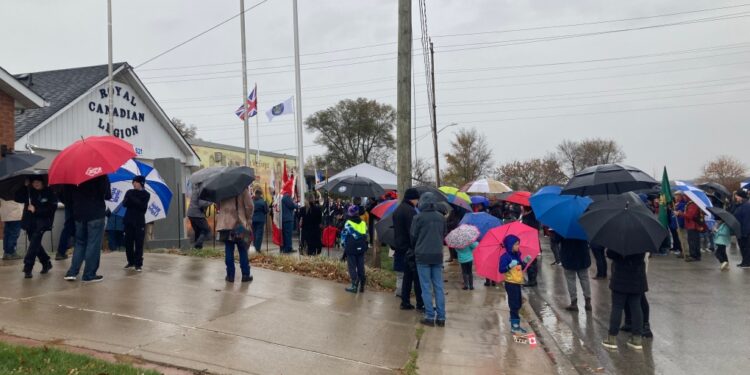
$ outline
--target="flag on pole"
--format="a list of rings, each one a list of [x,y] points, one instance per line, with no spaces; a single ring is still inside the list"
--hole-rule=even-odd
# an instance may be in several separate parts
[[[295,113],[294,108],[293,97],[290,98],[274,106],[266,112],[269,122],[271,122],[275,117]]]
[[[288,181],[289,177],[287,171],[286,161],[284,159],[283,165],[282,180],[282,184],[284,184]]]
[[[278,246],[282,246],[283,241],[282,230],[282,213],[281,204],[282,194],[276,194],[273,201],[272,206],[273,217],[272,218],[272,240],[274,244]]]
[[[244,121],[246,117],[249,118],[257,115],[257,83],[253,89],[248,96],[246,105],[244,102],[235,112],[235,113],[240,119]]]
[[[673,197],[670,186],[669,179],[667,172],[666,167],[664,167],[661,185],[661,190],[659,198],[659,220],[664,228],[669,229],[670,222],[669,213],[668,211],[673,201]]]
[[[272,191],[276,191],[276,181],[274,168],[272,165],[270,173],[270,179],[269,184],[270,182],[270,188]]]

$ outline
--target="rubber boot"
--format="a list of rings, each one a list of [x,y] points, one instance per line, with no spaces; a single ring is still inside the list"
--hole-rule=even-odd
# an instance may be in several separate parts
[[[473,275],[468,275],[467,278],[469,281],[469,288],[470,290],[474,290],[473,282],[474,280]]]
[[[588,311],[592,311],[591,298],[585,298],[585,310]]]
[[[520,319],[510,319],[511,327],[511,332],[515,335],[523,335],[527,334],[527,331],[521,327],[520,323]]]
[[[463,278],[463,282],[464,286],[463,286],[462,290],[468,290],[469,288],[469,281],[467,275],[463,274],[462,276]]]
[[[352,282],[350,287],[344,289],[348,292],[353,293],[357,294],[356,293],[358,292],[358,286],[357,282]]]
[[[579,311],[579,309],[577,305],[577,298],[573,298],[575,299],[572,299],[570,305],[566,307],[565,306],[565,310],[570,311]]]

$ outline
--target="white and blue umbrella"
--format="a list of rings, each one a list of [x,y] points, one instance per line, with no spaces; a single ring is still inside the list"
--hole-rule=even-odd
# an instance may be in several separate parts
[[[744,189],[749,189],[750,187],[750,179],[749,179],[742,182],[741,183],[741,188]]]
[[[157,170],[146,164],[132,159],[127,162],[114,173],[108,175],[110,181],[112,193],[112,199],[106,202],[107,208],[113,213],[119,216],[124,216],[126,209],[121,206],[126,192],[133,188],[132,181],[135,176],[144,176],[146,180],[145,188],[150,194],[150,198],[145,216],[145,220],[147,223],[166,218],[172,196],[172,192],[160,176]]]
[[[675,181],[675,189],[681,191],[697,205],[704,213],[710,217],[712,217],[712,215],[708,208],[713,206],[711,202],[706,193],[697,187],[682,181]]]

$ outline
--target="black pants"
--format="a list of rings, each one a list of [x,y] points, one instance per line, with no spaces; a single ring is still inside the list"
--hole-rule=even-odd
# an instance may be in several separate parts
[[[555,261],[555,263],[560,263],[560,254],[561,242],[554,241],[550,241],[550,247],[554,257]]]
[[[677,250],[681,252],[683,251],[683,246],[680,241],[678,232],[676,228],[670,228],[671,235],[672,239],[672,248],[673,250]]]
[[[457,252],[455,248],[449,248],[449,258],[450,260],[454,260],[457,259]]]
[[[510,310],[510,319],[515,320],[520,319],[519,312],[522,305],[522,296],[521,285],[507,282],[504,283],[507,296],[508,305]]]
[[[473,288],[473,273],[472,271],[473,263],[474,262],[470,261],[465,263],[461,263],[461,267],[464,284],[465,287],[468,287]]]
[[[717,245],[715,255],[717,259],[720,263],[728,262],[728,258],[726,252],[726,245]]]
[[[688,241],[689,253],[690,257],[697,259],[701,259],[700,244],[700,232],[696,230],[687,230],[687,237]]]
[[[591,250],[596,262],[596,277],[607,278],[607,267],[608,267],[605,254],[605,248],[600,246],[591,246]]]
[[[204,217],[189,217],[190,222],[194,232],[194,247],[199,249],[203,247],[203,242],[210,238],[211,230],[206,218]]]
[[[402,285],[402,291],[401,295],[402,301],[402,306],[407,306],[411,304],[410,299],[412,289],[412,285],[416,296],[417,308],[421,308],[425,306],[422,297],[422,292],[418,275],[415,261],[413,260],[408,260],[404,271],[404,275]]]
[[[650,306],[647,299],[645,292],[642,296],[640,307],[642,312],[643,320],[643,325],[649,324],[650,312]],[[625,325],[632,326],[632,316],[631,311],[629,305],[626,304],[624,308],[625,316]]]
[[[631,327],[633,335],[638,336],[642,334],[643,322],[643,314],[641,306],[643,294],[629,294],[612,291],[612,303],[609,328],[609,335],[616,336],[619,332],[622,319],[622,314],[625,306],[628,306],[631,312]]]
[[[38,258],[41,264],[44,265],[50,263],[50,257],[46,252],[42,245],[43,231],[32,231],[28,238],[29,242],[28,250],[24,258],[24,268],[23,270],[26,274],[31,272],[35,263],[36,258]]]
[[[533,260],[527,269],[528,283],[529,284],[534,285],[537,283],[538,267],[538,258]]]
[[[145,234],[145,225],[125,224],[125,243],[126,255],[128,264],[133,265],[137,268],[143,267],[143,250]]]
[[[363,285],[366,281],[365,269],[364,262],[365,254],[346,254],[347,259],[348,271],[350,276],[351,282],[356,284]]]
[[[750,265],[750,236],[745,236],[738,238],[738,242],[740,249],[740,251],[742,258],[741,264],[746,265]]]

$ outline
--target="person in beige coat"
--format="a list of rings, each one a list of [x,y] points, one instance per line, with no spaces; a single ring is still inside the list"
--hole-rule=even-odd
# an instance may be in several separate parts
[[[252,230],[251,228],[254,205],[249,188],[246,188],[240,195],[221,201],[217,207],[218,211],[216,218],[216,228],[220,235],[220,240],[225,243],[226,282],[234,282],[235,276],[234,251],[236,246],[239,253],[240,265],[240,269],[242,273],[242,282],[249,282],[253,280],[250,270],[248,255],[248,246],[252,239]]]
[[[0,199],[0,220],[4,223],[3,236],[3,260],[14,260],[22,258],[16,253],[17,242],[21,229],[21,223],[23,212],[23,204],[17,203],[13,201],[9,201]]]

